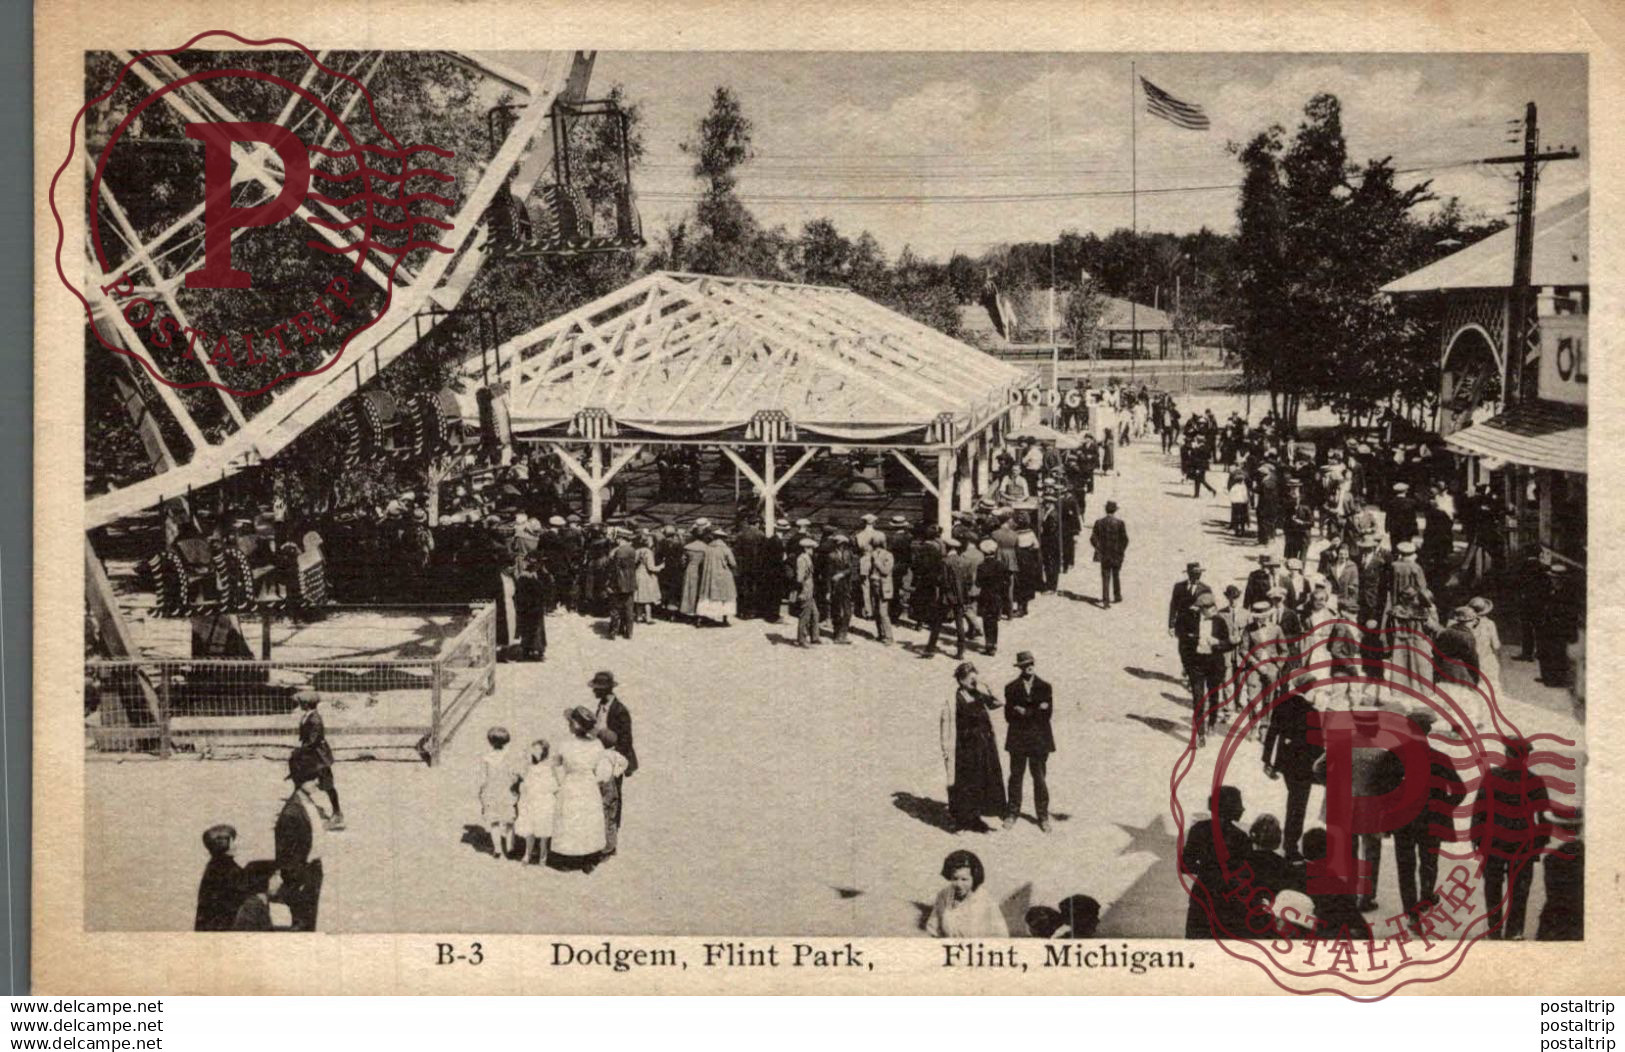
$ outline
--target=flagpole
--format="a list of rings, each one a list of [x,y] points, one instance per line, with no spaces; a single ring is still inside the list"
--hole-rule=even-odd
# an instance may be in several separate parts
[[[1137,103],[1138,90],[1136,63],[1131,59],[1130,107],[1131,117],[1131,243],[1136,263],[1139,257],[1137,230]],[[1135,372],[1138,346],[1137,313],[1137,290],[1132,282],[1130,288],[1131,320],[1130,353],[1131,357],[1131,381]],[[1136,266],[1135,283],[1138,276]]]

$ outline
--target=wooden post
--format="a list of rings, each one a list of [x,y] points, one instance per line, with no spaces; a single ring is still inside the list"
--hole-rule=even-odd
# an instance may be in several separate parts
[[[270,662],[272,654],[271,610],[269,605],[262,610],[261,653],[261,660]]]
[[[763,504],[764,532],[767,537],[772,538],[775,533],[777,484],[776,479],[776,446],[770,443],[763,447],[765,451]]]
[[[603,477],[604,472],[602,443],[594,442],[590,447],[590,479],[588,486],[590,496],[589,521],[593,523],[601,523],[603,516],[603,492],[605,484]]]
[[[168,662],[160,663],[159,718],[158,724],[159,744],[159,758],[168,759],[172,754],[171,722],[171,668]]]
[[[945,536],[951,532],[954,491],[955,462],[956,454],[954,450],[945,450],[937,454],[937,523]]]

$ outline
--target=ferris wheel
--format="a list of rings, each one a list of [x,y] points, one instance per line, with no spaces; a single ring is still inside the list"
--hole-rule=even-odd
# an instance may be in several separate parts
[[[375,323],[356,333],[333,368],[285,381],[256,399],[238,397],[209,356],[198,354],[190,365],[209,382],[184,392],[144,374],[135,357],[109,353],[96,367],[111,369],[120,407],[140,439],[138,476],[88,498],[85,505],[87,595],[92,626],[108,657],[131,653],[129,636],[92,537],[104,527],[158,511],[166,526],[165,502],[183,500],[272,460],[317,425],[337,422],[349,437],[347,456],[407,450],[421,455],[450,445],[464,415],[448,391],[427,391],[396,399],[374,382],[382,371],[426,341],[457,308],[477,272],[492,258],[630,247],[641,242],[629,186],[617,198],[613,233],[594,238],[577,224],[556,237],[557,221],[540,221],[553,202],[577,203],[580,197],[559,175],[568,172],[568,137],[559,133],[565,115],[605,112],[586,98],[595,52],[549,52],[534,78],[474,53],[443,54],[502,92],[504,118],[492,126],[489,157],[469,170],[434,251],[406,260],[364,240],[356,255],[353,282],[383,304]],[[129,199],[97,170],[115,114],[89,111],[80,145],[101,240],[86,237],[82,293],[90,308],[86,346],[141,351],[142,318],[132,318],[120,298],[137,295],[174,319],[175,331],[194,330],[181,289],[204,241],[201,201],[162,224],[134,221]],[[396,52],[318,52],[275,122],[298,132],[314,151],[330,153],[343,144],[334,125],[371,106],[367,86]],[[220,92],[169,54],[115,53],[132,83],[153,91],[172,122],[239,121]],[[185,613],[187,574],[212,574],[222,607],[253,603],[252,577],[230,550],[188,553],[167,540],[150,565],[159,614]],[[276,198],[285,174],[278,152],[262,142],[233,147],[233,197],[247,202]],[[346,211],[313,194],[294,214],[337,248],[346,245]],[[160,151],[189,145],[142,134],[126,115],[120,127],[128,149]],[[515,227],[515,212],[538,217],[537,232]],[[322,76],[330,59],[343,62],[342,75]],[[464,356],[477,361],[486,340]]]

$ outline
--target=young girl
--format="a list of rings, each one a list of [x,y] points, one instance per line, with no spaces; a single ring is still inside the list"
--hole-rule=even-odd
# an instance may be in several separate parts
[[[514,832],[515,836],[523,839],[522,863],[533,865],[545,864],[553,831],[558,784],[556,766],[546,762],[550,755],[549,742],[537,739],[530,747],[527,756],[528,764],[523,767]]]
[[[506,727],[496,726],[488,730],[487,739],[492,751],[486,754],[482,766],[482,779],[479,790],[482,820],[490,832],[494,857],[500,860],[510,856],[519,797],[518,789],[519,775],[511,764],[507,749],[511,737]]]

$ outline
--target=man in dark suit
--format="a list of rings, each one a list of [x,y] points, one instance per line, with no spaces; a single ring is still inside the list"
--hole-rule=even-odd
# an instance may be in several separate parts
[[[1283,835],[1285,854],[1289,862],[1301,861],[1304,856],[1299,847],[1307,810],[1315,762],[1323,752],[1322,747],[1309,742],[1309,716],[1314,708],[1300,693],[1293,693],[1282,700],[1272,712],[1263,745],[1262,757],[1265,774],[1273,780],[1280,777],[1286,780],[1287,796]]]
[[[283,883],[283,900],[290,910],[293,931],[315,932],[323,872],[322,857],[328,816],[321,809],[313,793],[321,767],[320,759],[310,750],[300,746],[289,757],[289,778],[296,786],[285,802],[274,826],[275,857]]]
[[[605,590],[609,599],[609,633],[612,638],[617,635],[627,639],[632,638],[635,613],[636,572],[638,557],[628,532],[616,528],[616,545],[608,554]]]
[[[1419,903],[1431,905],[1436,887],[1441,838],[1430,831],[1430,825],[1451,829],[1454,821],[1450,812],[1466,798],[1465,785],[1448,757],[1429,744],[1428,749],[1430,772],[1428,800],[1414,819],[1393,831],[1393,837],[1401,902],[1405,913],[1410,916],[1412,929],[1420,931],[1417,908]],[[1438,714],[1426,705],[1413,708],[1408,715],[1424,737],[1431,733]],[[1392,764],[1400,762],[1390,753],[1384,753]]]
[[[1035,675],[1033,654],[1029,651],[1019,651],[1015,663],[1021,673],[1006,686],[1004,694],[1007,731],[1005,747],[1010,757],[1010,773],[1007,796],[1009,809],[1002,825],[1006,829],[1013,828],[1019,816],[1025,770],[1031,768],[1034,791],[1034,802],[1040,828],[1046,833],[1051,831],[1047,782],[1047,758],[1055,749],[1051,723],[1053,712],[1053,692],[1050,684]]]
[[[1102,606],[1109,608],[1112,602],[1122,602],[1120,572],[1129,542],[1125,524],[1117,516],[1118,502],[1108,500],[1106,504],[1106,513],[1094,523],[1091,535],[1091,545],[1094,550],[1094,558],[1100,564],[1102,587]]]
[[[1492,767],[1474,799],[1472,821],[1472,851],[1484,858],[1484,885],[1488,919],[1488,938],[1517,941],[1523,938],[1527,903],[1533,880],[1535,863],[1551,837],[1533,831],[1532,825],[1547,822],[1549,792],[1542,778],[1528,769],[1531,746],[1526,739],[1511,739],[1504,741],[1506,758],[1503,765]]]
[[[613,749],[627,759],[625,774],[616,777],[613,810],[611,820],[616,830],[621,827],[624,804],[624,779],[632,776],[639,767],[633,741],[632,722],[629,711],[616,695],[616,681],[612,672],[599,670],[588,684],[596,697],[595,725],[598,730],[606,729],[614,733]],[[605,857],[614,853],[614,847],[606,848]]]
[[[739,585],[737,595],[738,614],[741,619],[764,617],[764,595],[767,578],[766,537],[759,526],[755,515],[747,515],[732,542],[737,564]]]
[[[1169,605],[1167,622],[1169,634],[1173,635],[1181,615],[1195,604],[1198,595],[1212,590],[1201,578],[1204,569],[1200,562],[1188,562],[1186,568],[1187,578],[1174,583]]]
[[[1218,614],[1212,592],[1208,590],[1198,593],[1192,605],[1181,613],[1177,627],[1180,654],[1193,700],[1193,719],[1196,723],[1198,748],[1205,745],[1207,731],[1215,727],[1220,707],[1218,696],[1211,697],[1223,681],[1227,665],[1225,656],[1234,644],[1227,619]]]
[[[1410,485],[1404,482],[1397,482],[1393,484],[1393,495],[1385,511],[1386,524],[1391,544],[1396,550],[1400,543],[1413,540],[1417,534],[1417,517],[1421,510],[1417,501],[1409,495]]]
[[[1267,553],[1258,556],[1259,566],[1250,572],[1245,585],[1243,601],[1248,607],[1260,600],[1267,600],[1269,591],[1276,582],[1276,570],[1274,557]]]

